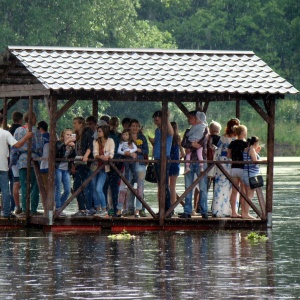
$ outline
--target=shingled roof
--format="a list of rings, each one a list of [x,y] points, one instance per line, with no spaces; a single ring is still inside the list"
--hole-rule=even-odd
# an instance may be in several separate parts
[[[281,77],[251,51],[202,51],[180,50],[133,49],[81,48],[42,47],[23,47],[9,46],[0,58],[0,86],[23,84],[41,84],[45,90],[59,91],[76,90],[147,92],[210,93],[266,94],[294,94],[299,92],[291,84]]]

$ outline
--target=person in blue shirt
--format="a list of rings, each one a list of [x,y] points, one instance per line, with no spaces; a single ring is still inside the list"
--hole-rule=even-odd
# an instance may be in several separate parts
[[[153,146],[153,155],[154,159],[159,160],[161,159],[161,147],[162,131],[161,129],[163,125],[167,127],[166,151],[166,157],[168,161],[170,158],[170,154],[172,143],[173,136],[174,132],[173,128],[169,120],[169,111],[168,114],[168,119],[167,124],[162,124],[162,111],[156,111],[153,115],[153,119],[154,123],[157,127],[155,131],[155,137],[149,139]],[[167,163],[166,169],[166,173],[165,196],[165,212],[170,208],[171,204],[169,184],[169,173],[170,163]],[[160,186],[160,167],[161,163],[159,162],[155,164],[155,168],[157,176],[158,182],[158,191],[159,189],[158,195],[161,195]],[[165,217],[170,217],[170,215],[169,215]]]

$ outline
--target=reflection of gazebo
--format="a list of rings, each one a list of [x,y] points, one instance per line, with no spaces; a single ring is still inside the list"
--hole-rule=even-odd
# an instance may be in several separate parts
[[[111,101],[162,101],[162,111],[167,111],[168,102],[175,102],[185,115],[188,111],[183,102],[195,102],[195,108],[206,112],[211,101],[235,101],[237,118],[240,113],[240,101],[247,101],[268,124],[267,172],[266,189],[266,205],[263,199],[262,193],[257,193],[261,207],[260,211],[251,201],[249,204],[261,218],[264,224],[271,224],[273,189],[275,100],[281,98],[288,93],[294,94],[298,92],[294,87],[277,74],[252,52],[248,51],[202,51],[180,50],[131,49],[79,48],[35,47],[8,47],[0,58],[0,97],[4,99],[3,113],[7,116],[7,111],[21,98],[29,97],[29,109],[32,111],[33,99],[45,100],[49,108],[50,120],[50,148],[48,186],[45,190],[40,181],[40,189],[44,204],[47,220],[46,224],[52,224],[52,216],[54,204],[54,172],[56,129],[56,121],[78,100],[93,100],[93,115],[97,116],[98,108],[98,101],[106,100]],[[163,225],[171,224],[169,219],[165,220],[164,203],[164,195],[160,195],[160,217],[156,220],[153,211],[149,209],[150,214],[154,217],[151,224]],[[165,149],[166,127],[162,127],[162,157],[164,157]],[[166,165],[166,159],[162,160],[161,186],[164,191],[164,169]],[[61,108],[57,109],[58,100],[68,100]],[[184,197],[185,193],[177,200],[176,205]],[[263,107],[256,101],[263,100]],[[163,124],[167,121],[163,113]],[[217,163],[218,167],[223,170],[222,165]]]

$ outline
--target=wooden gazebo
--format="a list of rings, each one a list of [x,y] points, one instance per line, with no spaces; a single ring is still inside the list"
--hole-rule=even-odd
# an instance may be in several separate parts
[[[54,193],[56,122],[77,100],[91,100],[93,104],[93,115],[98,116],[98,101],[149,101],[162,102],[162,111],[167,111],[168,103],[174,102],[186,115],[188,111],[184,102],[195,102],[195,108],[206,112],[211,101],[236,101],[236,117],[240,116],[240,101],[247,101],[268,124],[266,202],[260,190],[258,194],[260,210],[249,199],[245,199],[261,219],[253,222],[242,220],[227,220],[228,228],[243,227],[250,223],[262,227],[271,226],[272,216],[274,152],[275,99],[283,99],[285,94],[295,94],[299,91],[276,73],[251,51],[207,51],[140,49],[78,48],[9,46],[0,56],[0,98],[4,99],[2,111],[5,117],[10,108],[21,99],[28,98],[29,110],[32,112],[34,98],[38,101],[46,101],[50,112],[50,147],[48,185],[46,189],[38,179],[38,182],[46,214],[39,218],[34,217],[28,218],[30,223],[53,226],[58,225],[72,225],[76,221],[62,220],[53,216],[54,200]],[[166,219],[165,217],[187,194],[186,190],[168,213],[164,211],[164,195],[160,196],[160,214],[158,218],[144,200],[140,199],[153,217],[148,220],[115,220],[83,220],[75,224],[91,224],[95,226],[119,226],[123,228],[125,223],[129,226],[141,225],[156,228],[177,228],[183,224],[191,228],[207,228],[225,225],[222,220],[195,220]],[[164,190],[166,159],[162,159],[161,182],[162,190]],[[166,157],[164,143],[167,133],[163,125],[162,130],[162,157]],[[210,168],[215,164],[231,179],[220,163],[211,161]],[[57,106],[59,100],[69,100],[58,111]],[[194,187],[208,171],[194,182]],[[263,100],[263,107],[256,101]],[[77,196],[75,191],[70,200]],[[162,122],[166,122],[165,113]],[[38,176],[37,163],[35,170]]]

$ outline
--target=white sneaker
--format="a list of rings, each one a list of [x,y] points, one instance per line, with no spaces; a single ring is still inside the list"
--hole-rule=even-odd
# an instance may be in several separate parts
[[[137,189],[137,183],[134,183],[133,185],[133,189]]]

